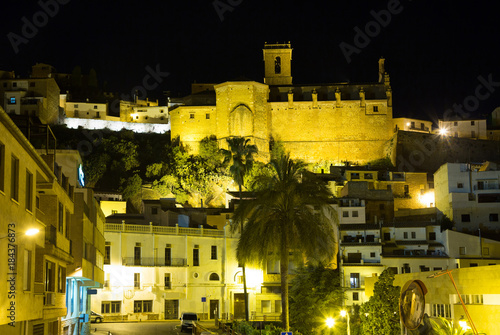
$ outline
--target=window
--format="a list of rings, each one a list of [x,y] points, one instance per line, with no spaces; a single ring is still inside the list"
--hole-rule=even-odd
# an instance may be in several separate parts
[[[269,300],[261,300],[261,303],[262,313],[271,313],[271,301]]]
[[[16,98],[14,97],[10,97],[8,101],[8,104],[16,104]]]
[[[375,252],[371,252],[370,255],[371,258],[373,258],[377,255],[376,254]]]
[[[357,210],[353,211],[352,212],[352,217],[358,217],[358,215],[359,215]]]
[[[466,255],[466,247],[459,247],[459,254],[462,255]]]
[[[63,204],[59,202],[59,207],[58,224],[58,229],[61,234],[64,232],[64,208]]]
[[[275,313],[279,313],[280,314],[282,310],[281,308],[282,304],[281,305],[281,300],[275,300]]]
[[[281,72],[281,59],[279,56],[275,58],[275,74],[280,74]]]
[[[451,306],[448,304],[433,304],[432,307],[432,316],[434,317],[438,317],[451,318]]]
[[[219,281],[220,279],[218,274],[216,273],[212,273],[209,278],[210,281]]]
[[[103,301],[101,304],[101,313],[103,314],[116,313],[120,313],[121,311],[121,301]]]
[[[134,288],[136,289],[140,289],[140,273],[134,273]]]
[[[487,247],[483,247],[483,254],[484,256],[488,256],[490,255],[489,250],[489,248]]]
[[[169,244],[165,249],[165,266],[171,266],[171,248]]]
[[[351,180],[360,179],[360,177],[359,173],[351,173]]]
[[[57,292],[60,293],[65,293],[66,291],[66,268],[64,267],[59,266],[58,269],[58,287]]]
[[[408,263],[404,263],[402,269],[402,273],[411,273],[411,269]]]
[[[33,174],[26,170],[26,209],[32,212],[33,208]]]
[[[353,292],[352,296],[352,300],[355,301],[359,301],[359,292]]]
[[[11,198],[16,201],[20,200],[19,199],[19,159],[18,159],[14,156],[12,156],[11,161]]]
[[[474,138],[476,137],[475,132],[476,131],[471,131],[471,137]]]
[[[385,204],[379,204],[379,209],[381,210],[385,210]]]
[[[193,251],[193,266],[199,266],[199,250],[198,248],[194,248]]]
[[[158,213],[158,208],[156,207],[152,207],[151,210],[151,214],[153,215],[157,215]]]
[[[106,245],[105,248],[104,260],[104,264],[108,264],[109,266],[110,262],[111,245],[110,247],[110,245]]]
[[[429,240],[433,241],[436,240],[436,233],[434,232],[430,232],[429,235]]]
[[[462,189],[463,189],[464,185],[463,187],[463,183],[457,183],[457,188]]]
[[[408,239],[408,232],[404,232],[404,239]]]
[[[343,211],[342,215],[343,213],[343,217],[349,217],[349,212],[347,211]]]
[[[172,288],[171,275],[170,273],[165,273],[164,276],[164,288],[166,289],[170,289]]]
[[[94,109],[97,109],[99,107],[96,105],[94,105]]]
[[[379,111],[378,106],[373,106],[373,112],[378,112]]]
[[[74,108],[78,108],[78,104],[74,104]]]
[[[55,292],[55,267],[56,267],[55,263],[46,260],[45,265],[45,291],[48,292]]]
[[[152,305],[153,301],[151,300],[135,300],[134,303],[134,313],[148,313],[152,312]]]
[[[498,216],[499,216],[498,213],[490,213],[489,216],[489,221],[492,222],[497,222],[499,221]]]
[[[358,273],[351,273],[350,276],[350,288],[360,288],[360,274]]]
[[[194,113],[190,113],[190,119],[194,119],[195,118],[195,114]]]
[[[371,173],[365,173],[364,175],[364,179],[373,179],[373,174]]]
[[[17,87],[17,82],[13,82],[12,85],[12,87]]]
[[[271,258],[267,260],[267,274],[279,274],[280,272],[280,262],[277,260]]]
[[[31,290],[31,286],[32,270],[31,271],[32,265],[32,251],[30,250],[25,249],[24,251],[23,282],[23,290],[25,291],[29,291]]]
[[[411,237],[412,239],[416,239],[416,232],[411,232]]]
[[[478,267],[478,263],[470,263],[470,267]]]
[[[453,126],[457,127],[458,126],[458,122],[455,121],[453,124]]]
[[[134,248],[134,265],[141,265],[141,247],[140,243],[136,243],[136,246]]]
[[[217,260],[217,246],[211,246],[211,259],[213,260]]]
[[[386,241],[390,241],[391,239],[391,234],[389,233],[384,233],[384,240]]]
[[[470,214],[462,214],[461,217],[461,221],[464,222],[470,222]]]
[[[110,273],[105,273],[105,278],[103,286],[104,288],[108,288],[109,290],[110,286]]]
[[[208,113],[206,113],[206,119],[210,119],[210,114]]]
[[[0,141],[0,191],[4,191],[4,187],[5,169],[5,147]]]
[[[471,124],[472,126],[475,125],[475,121],[471,121]]]

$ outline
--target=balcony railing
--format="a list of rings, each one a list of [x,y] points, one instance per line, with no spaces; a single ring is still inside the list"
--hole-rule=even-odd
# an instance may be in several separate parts
[[[159,226],[149,225],[137,225],[114,223],[106,223],[105,228],[105,232],[122,232],[145,233],[152,233],[170,235],[184,235],[197,236],[220,237],[225,237],[225,231],[221,230],[214,229],[194,228],[190,228],[180,227],[177,225],[174,227]]]
[[[165,260],[164,258],[145,257],[141,258],[129,257],[123,257],[122,260],[122,265],[127,266],[160,266],[179,267],[183,267],[187,266],[187,259],[183,258],[174,258]]]

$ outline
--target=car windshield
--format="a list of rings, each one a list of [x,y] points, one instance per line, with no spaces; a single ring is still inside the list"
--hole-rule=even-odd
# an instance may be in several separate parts
[[[197,315],[195,314],[184,314],[183,317],[184,320],[197,320]]]

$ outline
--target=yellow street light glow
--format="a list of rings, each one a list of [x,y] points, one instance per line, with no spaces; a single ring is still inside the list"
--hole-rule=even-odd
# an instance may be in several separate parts
[[[330,317],[326,319],[326,324],[328,328],[332,328],[335,324],[335,320],[332,318]]]
[[[345,310],[341,310],[340,313],[341,316],[344,317],[348,314],[347,313]]]
[[[37,234],[38,232],[39,234],[39,229],[35,228],[30,228],[32,229],[27,230],[25,234],[28,236],[32,236]]]
[[[445,128],[440,128],[439,130],[439,134],[443,136],[446,136],[448,132],[449,131]]]

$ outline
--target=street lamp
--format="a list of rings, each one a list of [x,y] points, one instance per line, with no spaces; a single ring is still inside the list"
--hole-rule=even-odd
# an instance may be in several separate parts
[[[326,324],[328,328],[330,328],[334,327],[335,323],[335,319],[334,319],[330,317],[326,319]]]
[[[340,315],[343,317],[347,317],[347,335],[350,335],[350,320],[349,313],[345,310],[341,310]]]
[[[32,236],[38,234],[40,230],[36,228],[31,228],[27,230],[23,235],[30,236]],[[0,240],[6,238],[14,238],[15,240],[15,234],[17,233],[13,232],[15,233],[9,233],[8,235],[1,237],[0,236]]]

